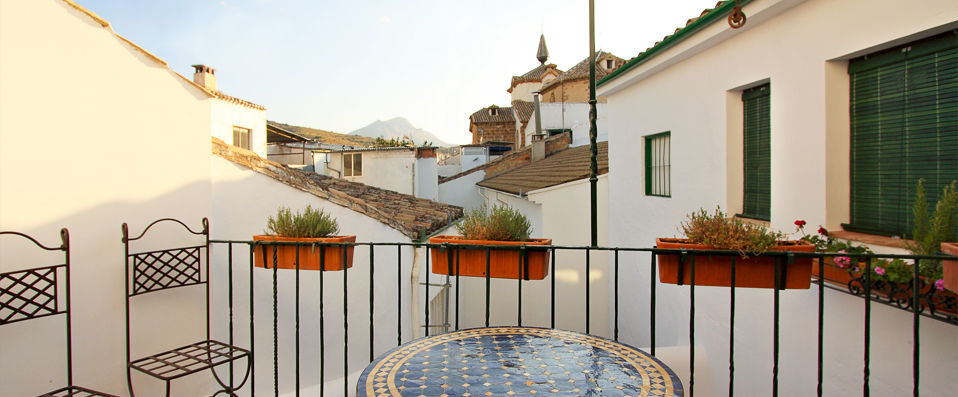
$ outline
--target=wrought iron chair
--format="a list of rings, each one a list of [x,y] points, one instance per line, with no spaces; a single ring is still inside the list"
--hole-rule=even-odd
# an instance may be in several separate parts
[[[125,247],[126,295],[126,335],[127,377],[130,396],[134,396],[132,374],[135,370],[165,382],[166,396],[170,396],[170,381],[209,369],[222,389],[216,392],[214,396],[222,393],[231,396],[244,385],[250,376],[251,354],[249,350],[211,339],[210,334],[209,239],[209,226],[207,218],[203,218],[201,231],[195,231],[179,220],[166,218],[154,221],[135,237],[131,237],[126,222],[122,226],[123,242]],[[137,296],[178,287],[192,287],[205,285],[206,323],[206,339],[185,346],[135,359],[131,358],[131,301]],[[135,252],[131,251],[131,242],[141,240],[151,228],[162,222],[172,222],[180,225],[193,235],[203,236],[205,243],[201,245]],[[246,358],[247,364],[245,374],[241,383],[237,386],[232,383],[232,372],[229,383],[224,382],[215,371],[215,367]]]
[[[64,228],[60,231],[62,243],[59,247],[49,247],[42,244],[32,237],[22,233],[11,231],[1,231],[0,235],[19,236],[28,240],[44,251],[64,251],[64,264],[46,266],[0,273],[0,326],[22,321],[63,314],[65,318],[66,330],[67,386],[41,395],[41,397],[54,397],[77,396],[89,397],[98,396],[114,397],[116,396],[74,385],[72,369],[72,342],[70,284],[70,247],[68,230]],[[60,290],[58,283],[65,283],[64,296],[60,296]],[[57,275],[61,273],[65,277],[61,279]]]

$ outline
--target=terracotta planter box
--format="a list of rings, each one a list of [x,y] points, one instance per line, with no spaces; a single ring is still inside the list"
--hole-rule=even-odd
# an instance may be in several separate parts
[[[321,248],[317,246],[303,245],[298,246],[290,245],[277,245],[263,244],[255,247],[254,258],[254,266],[264,268],[272,268],[273,260],[273,248],[276,247],[276,267],[280,269],[296,269],[296,251],[299,250],[299,269],[304,270],[320,270],[320,256]],[[343,256],[346,255],[346,268],[352,267],[352,263],[354,247],[350,246],[345,247],[327,246],[324,250],[325,261],[324,266],[326,271],[336,271],[343,270]],[[324,238],[299,238],[265,235],[253,235],[253,241],[267,241],[313,243],[333,243],[356,242],[356,236],[336,236]]]
[[[763,288],[774,288],[775,283],[774,257],[748,257],[734,256],[736,264],[736,287]],[[696,275],[695,286],[731,286],[731,263],[733,256],[722,256],[696,255],[695,264]],[[786,275],[785,289],[808,289],[810,284],[812,257],[801,258],[796,257],[792,264],[783,266]],[[660,283],[678,284],[680,254],[657,254]],[[655,240],[657,248],[672,249],[695,249],[699,250],[714,249],[714,247],[700,244],[693,244],[684,239],[659,238]],[[795,242],[786,242],[770,251],[814,252],[814,245]],[[688,257],[683,266],[683,284],[689,285],[691,277],[691,261]]]
[[[955,292],[958,292],[958,261],[954,260],[944,260],[942,263],[944,285],[945,289]],[[941,249],[943,253],[951,255],[958,256],[958,243],[951,242],[953,243],[941,243]]]
[[[466,240],[459,236],[439,236],[431,237],[429,242],[433,244],[449,243],[449,251],[439,248],[431,248],[432,273],[444,275],[456,275],[456,254],[459,259],[459,276],[486,277],[486,249],[461,249],[455,248],[455,244],[518,246],[527,245],[527,265],[523,271],[522,278],[526,280],[542,280],[548,275],[549,261],[549,251],[545,249],[537,249],[533,247],[551,245],[552,239],[532,239],[522,242],[508,241]],[[520,279],[520,250],[513,249],[505,250],[491,249],[489,255],[490,278]],[[452,250],[452,262],[450,267],[448,252]]]

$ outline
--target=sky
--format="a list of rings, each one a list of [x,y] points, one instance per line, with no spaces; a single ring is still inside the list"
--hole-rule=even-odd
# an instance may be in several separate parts
[[[267,107],[268,120],[346,133],[378,120],[400,117],[450,143],[468,143],[468,116],[477,110],[492,104],[509,107],[509,79],[539,65],[535,57],[540,34],[545,34],[551,62],[566,70],[589,55],[588,1],[582,0],[356,0],[350,1],[302,0],[76,0],[80,4],[109,21],[115,31],[168,62],[173,71],[192,78],[194,63],[215,67],[220,91]],[[608,51],[625,59],[633,57],[715,4],[717,0],[595,0],[596,49]]]

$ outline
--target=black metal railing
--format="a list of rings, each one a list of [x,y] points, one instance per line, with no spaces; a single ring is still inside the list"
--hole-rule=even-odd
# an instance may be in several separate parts
[[[254,353],[263,347],[255,342],[254,332],[266,328],[254,318],[254,304],[263,298],[254,291],[255,274],[269,275],[272,286],[268,293],[272,308],[271,326],[273,395],[280,395],[282,379],[293,379],[296,395],[300,395],[301,377],[301,278],[300,250],[319,250],[318,275],[313,276],[319,290],[318,309],[318,395],[324,395],[328,373],[326,307],[324,285],[331,276],[341,278],[342,309],[342,338],[333,342],[342,345],[342,359],[335,371],[343,376],[342,395],[349,395],[356,385],[349,382],[350,352],[368,343],[361,357],[367,363],[386,350],[376,348],[377,340],[388,340],[394,332],[396,346],[413,339],[419,324],[403,324],[404,313],[421,310],[410,306],[411,298],[404,298],[404,282],[408,282],[410,274],[403,272],[404,266],[413,266],[417,252],[425,252],[426,278],[422,284],[425,298],[421,308],[424,319],[424,334],[430,335],[430,277],[448,277],[442,285],[450,285],[454,316],[449,326],[459,331],[461,291],[460,250],[485,251],[484,309],[482,325],[491,326],[491,250],[518,250],[516,289],[516,320],[514,325],[523,325],[522,290],[528,275],[528,254],[532,251],[545,251],[550,254],[548,283],[550,291],[549,325],[556,328],[556,253],[569,251],[585,253],[580,265],[585,272],[583,325],[588,334],[592,331],[590,313],[592,303],[590,274],[593,253],[607,254],[612,270],[611,337],[618,342],[620,335],[619,301],[648,303],[648,338],[635,345],[647,346],[652,355],[656,355],[657,281],[657,256],[669,254],[680,256],[680,264],[689,268],[689,279],[679,281],[688,291],[689,376],[685,390],[688,396],[694,396],[696,376],[695,370],[696,304],[696,259],[716,256],[731,257],[729,294],[728,395],[733,397],[735,389],[735,352],[736,290],[736,269],[741,257],[737,251],[575,246],[502,246],[413,243],[301,243],[271,242],[269,247],[254,241],[211,240],[211,254],[228,262],[222,265],[214,258],[212,266],[226,269],[229,342],[237,331],[234,308],[234,284],[242,284],[236,277],[236,266],[248,266],[249,322],[248,336]],[[824,369],[824,321],[826,289],[863,298],[864,314],[862,389],[865,396],[870,389],[872,303],[876,302],[908,311],[912,316],[913,343],[912,366],[913,395],[919,396],[920,318],[924,317],[958,326],[954,300],[936,299],[937,290],[924,287],[925,281],[918,276],[918,266],[907,298],[889,299],[874,292],[877,285],[866,270],[856,282],[861,291],[828,284],[825,275],[825,266],[819,266],[811,284],[817,291],[817,395],[823,395]],[[944,255],[895,255],[873,254],[863,255],[786,252],[767,252],[761,256],[773,258],[775,285],[772,289],[772,362],[768,372],[772,383],[771,396],[778,396],[779,379],[781,304],[780,292],[784,289],[787,268],[797,260],[811,259],[824,263],[826,258],[840,256],[867,263],[880,259],[901,259],[909,261],[955,259]],[[281,302],[288,293],[293,293],[294,303],[293,333],[295,337],[292,369],[286,369],[280,361]],[[625,293],[621,288],[620,266],[632,266],[641,271],[646,265],[636,262],[620,264],[621,253],[648,255],[647,270],[650,282],[647,290],[631,284]],[[368,250],[368,260],[349,269],[344,254],[341,274],[327,273],[326,250],[351,246],[357,251]],[[368,341],[349,340],[351,307],[353,312],[368,310]],[[291,270],[279,270],[277,263],[277,248],[296,244],[295,264]],[[376,286],[391,282],[390,277],[395,277],[396,303],[376,301]],[[441,255],[446,255],[447,275],[431,274],[429,249],[438,249]],[[349,287],[368,283],[369,295],[367,302],[349,302]],[[395,311],[395,326],[375,322],[377,309]],[[293,272],[294,291],[279,289],[280,272]],[[273,262],[260,269],[254,269],[253,256],[257,249]],[[395,264],[389,260],[377,260],[376,253],[396,249]],[[369,268],[366,281],[348,275],[361,266]],[[256,375],[251,377],[252,396],[256,391]],[[237,257],[233,252],[239,247],[238,252],[249,254],[247,258]],[[683,331],[676,329],[667,331],[673,335]],[[943,301],[949,307],[937,307]]]

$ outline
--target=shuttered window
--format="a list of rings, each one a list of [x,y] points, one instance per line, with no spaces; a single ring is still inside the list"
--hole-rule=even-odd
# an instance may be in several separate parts
[[[645,187],[646,195],[657,196],[670,197],[670,132],[664,132],[645,137]]]
[[[347,153],[343,155],[343,176],[362,176],[362,153]]]
[[[848,230],[884,235],[910,236],[912,225],[912,207],[918,178],[924,178],[925,193],[932,210],[945,185],[958,178],[958,35],[951,32],[855,59],[849,62],[850,90],[850,223],[843,226]]]
[[[232,127],[233,137],[233,145],[239,147],[247,149],[251,149],[250,138],[250,129],[241,127],[234,126]]]
[[[744,190],[743,203],[743,211],[740,216],[764,220],[770,220],[770,86],[766,84],[743,91],[742,97],[744,120],[743,142],[744,162],[743,177]]]

